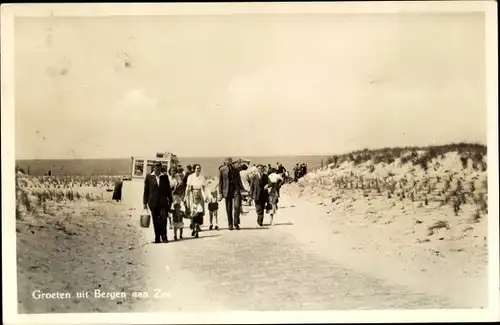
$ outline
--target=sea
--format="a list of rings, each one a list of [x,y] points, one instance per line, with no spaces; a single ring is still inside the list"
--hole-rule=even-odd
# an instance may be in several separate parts
[[[47,174],[50,169],[53,176],[122,176],[131,174],[132,164],[131,158],[117,159],[61,159],[27,160],[16,160],[17,166],[29,174],[35,176],[42,176]],[[306,163],[310,171],[320,168],[327,160],[329,156],[308,155],[293,156],[241,157],[251,161],[250,165],[257,164],[269,164],[274,167],[279,161],[286,169],[291,170],[295,164]],[[202,173],[207,177],[213,177],[217,176],[219,166],[224,162],[224,157],[178,157],[182,166],[197,164],[202,165]]]

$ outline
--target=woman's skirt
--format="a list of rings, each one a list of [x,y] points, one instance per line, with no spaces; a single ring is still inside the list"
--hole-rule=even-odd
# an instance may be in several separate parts
[[[191,198],[192,203],[191,208],[192,222],[196,224],[201,225],[203,224],[203,219],[205,212],[205,207],[201,189],[194,189],[191,194],[192,196],[192,200]]]
[[[272,183],[269,189],[269,191],[268,198],[270,203],[274,203],[278,200],[279,196],[278,189],[278,184],[274,183]]]
[[[274,183],[269,192],[268,201],[269,203],[268,210],[270,210],[270,213],[274,215],[275,213],[276,215],[277,206],[279,198],[278,192],[277,189],[278,187]]]
[[[172,224],[175,230],[176,229],[183,228],[183,218],[185,217],[186,213],[186,207],[183,201],[182,202],[182,197],[178,195],[174,195],[173,197],[172,212]]]
[[[184,224],[183,222],[184,212],[180,211],[174,211],[172,214],[172,222],[174,229],[179,229],[183,228]]]

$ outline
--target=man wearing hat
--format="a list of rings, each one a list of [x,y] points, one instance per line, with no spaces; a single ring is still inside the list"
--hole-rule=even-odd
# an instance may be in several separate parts
[[[168,175],[162,172],[162,164],[159,162],[154,164],[154,169],[152,173],[146,176],[145,180],[143,200],[144,208],[145,209],[149,208],[152,215],[155,238],[154,242],[157,243],[163,242],[168,244],[167,231],[167,214],[170,209],[173,199]]]
[[[257,172],[253,174],[251,184],[251,196],[254,202],[257,215],[257,222],[259,226],[263,227],[264,215],[264,210],[266,207],[268,200],[268,193],[266,189],[266,185],[268,184],[268,178],[264,171],[264,166],[260,164],[257,167]]]
[[[231,158],[226,158],[225,163],[219,170],[218,201],[225,199],[226,210],[228,221],[229,230],[233,230],[235,228],[239,231],[241,202],[241,192],[244,188],[242,182],[239,171],[234,166]]]

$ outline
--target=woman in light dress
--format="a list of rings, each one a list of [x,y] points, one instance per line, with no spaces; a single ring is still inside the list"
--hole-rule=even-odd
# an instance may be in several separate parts
[[[200,227],[203,223],[203,217],[205,213],[205,201],[208,201],[208,195],[206,195],[206,181],[205,177],[201,173],[201,165],[197,164],[194,167],[194,173],[188,176],[186,186],[186,192],[185,202],[187,202],[187,205],[191,214],[192,230],[192,236],[198,238],[198,234],[200,230]]]
[[[278,174],[276,169],[271,168],[268,176],[268,183],[265,187],[269,194],[268,199],[269,199],[270,209],[267,211],[270,213],[271,219],[270,225],[272,225],[274,216],[277,212],[279,199],[279,190],[282,183],[282,177]]]
[[[244,164],[240,167],[240,177],[242,182],[243,188],[242,195],[242,199],[246,200],[249,206],[251,203],[250,187],[250,168],[249,170],[247,166],[248,165]]]

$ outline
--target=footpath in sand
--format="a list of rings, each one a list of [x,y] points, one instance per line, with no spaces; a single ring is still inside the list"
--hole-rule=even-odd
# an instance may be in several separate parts
[[[387,240],[369,243],[369,237],[358,237],[361,233],[353,227],[341,227],[323,206],[295,195],[293,186],[283,188],[282,201],[273,226],[257,227],[254,209],[242,217],[241,231],[228,231],[225,211],[219,211],[221,231],[207,231],[207,217],[199,239],[191,239],[187,222],[183,240],[173,241],[173,232],[168,230],[171,242],[167,244],[152,244],[153,228],[139,229],[138,220],[139,209],[119,203],[101,202],[72,208],[66,215],[74,220],[55,238],[51,232],[58,230],[44,222],[44,230],[32,224],[28,232],[23,228],[18,235],[20,312],[140,312],[151,311],[312,310],[472,308],[486,307],[486,282],[482,276],[463,276],[463,268],[450,273],[448,265],[460,266],[460,259],[432,254],[418,247],[410,256],[408,250],[400,249]],[[90,299],[50,300],[33,300],[30,295],[35,288],[54,292],[55,290],[73,292],[88,290],[91,294]],[[95,299],[91,296],[96,289],[106,292],[127,292],[127,297]],[[372,238],[387,238],[382,229],[371,229]],[[149,298],[131,297],[131,291],[148,292]]]
[[[361,252],[342,239],[336,239],[327,223],[316,217],[322,211],[304,201],[285,196],[274,226],[261,228],[256,226],[254,211],[242,217],[242,230],[203,231],[199,239],[188,239],[167,244],[151,245],[147,252],[150,268],[149,286],[168,293],[169,299],[158,299],[146,308],[151,311],[250,310],[337,310],[360,309],[421,309],[444,308],[479,308],[485,306],[486,287],[480,283],[455,282],[456,278],[447,279],[428,272],[421,272],[422,267],[400,258],[393,258],[376,253],[372,248]],[[151,230],[144,233],[145,238],[151,238]]]

